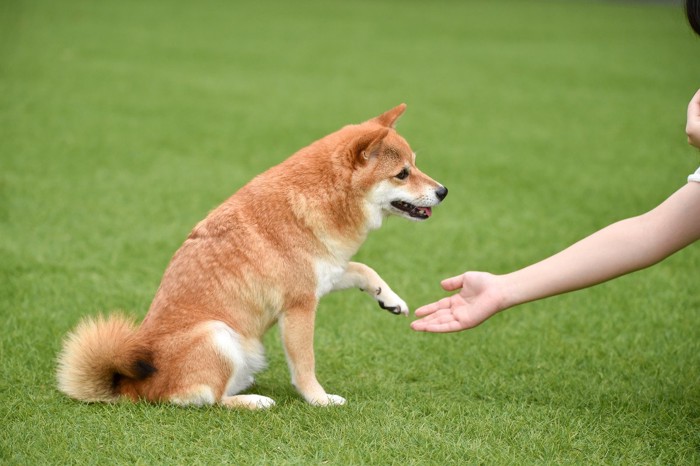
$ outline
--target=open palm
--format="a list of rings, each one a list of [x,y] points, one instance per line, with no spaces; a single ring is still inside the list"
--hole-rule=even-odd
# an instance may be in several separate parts
[[[415,331],[438,332],[454,332],[475,327],[503,308],[502,306],[503,300],[497,285],[498,276],[483,272],[467,272],[461,275],[443,280],[440,285],[447,291],[461,290],[458,293],[421,307],[415,311],[416,316],[423,318],[412,322],[411,326]]]

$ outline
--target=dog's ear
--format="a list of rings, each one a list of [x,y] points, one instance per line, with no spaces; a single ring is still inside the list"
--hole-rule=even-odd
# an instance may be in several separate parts
[[[350,151],[353,161],[357,164],[363,164],[369,160],[371,156],[373,156],[384,138],[386,137],[389,132],[389,128],[379,128],[379,129],[368,132],[353,140],[350,144]]]
[[[404,112],[407,104],[403,103],[392,109],[387,111],[380,115],[374,118],[372,121],[376,122],[386,127],[391,128],[395,127],[396,122],[399,118]]]

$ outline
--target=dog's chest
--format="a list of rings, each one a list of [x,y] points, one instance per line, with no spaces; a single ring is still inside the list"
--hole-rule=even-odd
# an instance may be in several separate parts
[[[316,297],[319,298],[330,292],[338,281],[344,274],[348,263],[339,263],[334,261],[322,260],[317,260],[315,264],[316,286]]]

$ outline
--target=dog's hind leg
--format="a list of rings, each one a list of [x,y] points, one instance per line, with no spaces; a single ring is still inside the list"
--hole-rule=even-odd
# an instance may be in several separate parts
[[[262,345],[258,342],[244,342],[236,332],[223,322],[209,321],[199,326],[180,344],[187,347],[182,356],[177,362],[178,372],[176,387],[167,398],[175,404],[200,406],[219,403],[227,407],[241,407],[251,409],[266,408],[274,405],[274,401],[267,397],[256,395],[234,395],[253,384],[253,374],[265,366]]]
[[[389,311],[395,314],[402,314],[407,316],[409,312],[408,306],[373,269],[363,264],[355,262],[349,262],[348,266],[344,274],[334,285],[332,291],[353,288],[358,288],[371,296],[378,302],[380,307]]]
[[[259,395],[249,394],[241,394],[243,395],[225,396],[223,397],[220,402],[223,406],[230,408],[243,408],[255,410],[269,408],[275,405],[275,402],[271,398]]]
[[[274,400],[268,397],[252,394],[237,395],[240,391],[244,390],[254,383],[254,374],[265,367],[264,349],[261,343],[257,341],[243,341],[240,335],[223,322],[209,322],[215,347],[222,358],[231,363],[233,367],[233,371],[226,385],[224,394],[219,402],[226,407],[235,408],[260,409],[269,408],[275,404]]]

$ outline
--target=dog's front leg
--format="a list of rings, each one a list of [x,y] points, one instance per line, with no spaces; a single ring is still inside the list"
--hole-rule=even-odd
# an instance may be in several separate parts
[[[380,307],[389,311],[395,314],[402,314],[407,316],[409,312],[408,306],[373,269],[363,264],[355,262],[349,262],[345,272],[341,278],[334,284],[333,291],[351,288],[358,288],[371,296],[378,302]]]
[[[315,362],[313,344],[316,302],[313,298],[308,300],[312,306],[300,305],[287,309],[279,319],[281,333],[286,356],[292,379],[292,383],[308,403],[318,406],[337,405],[345,404],[346,400],[340,396],[327,394],[316,378],[315,371]]]

